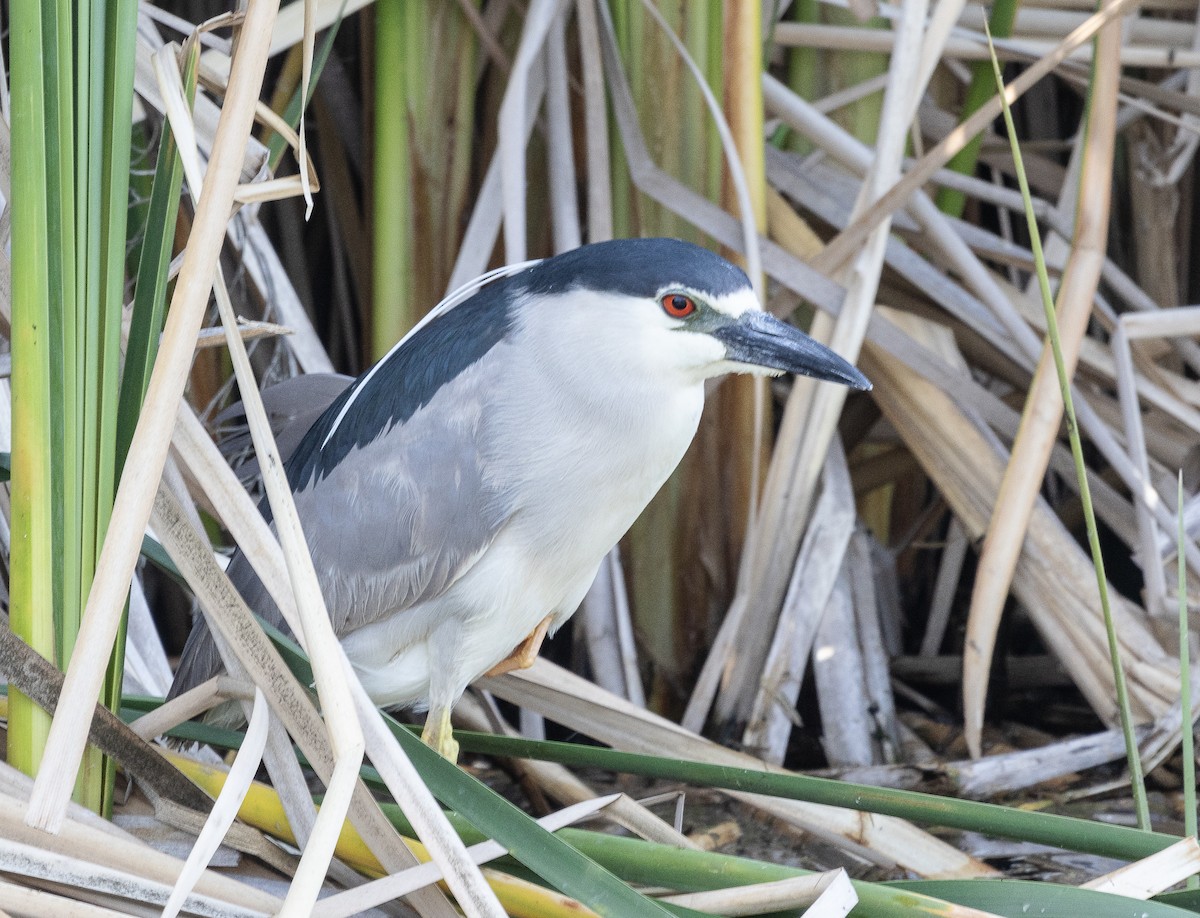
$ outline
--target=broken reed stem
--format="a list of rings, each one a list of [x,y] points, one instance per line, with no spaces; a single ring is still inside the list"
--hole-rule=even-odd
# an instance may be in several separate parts
[[[1124,737],[1132,790],[1140,828],[1150,832],[1151,824],[1140,758],[1131,716],[1128,694],[1109,597],[1105,569],[1071,392],[1069,378],[1063,356],[1056,315],[1036,218],[1011,111],[1007,101],[998,59],[993,51],[992,62],[1017,177],[1026,209],[1026,216],[1037,276],[1045,313],[1048,339],[1053,353],[1079,487],[1079,491],[1104,619],[1111,659],[1121,725]]]

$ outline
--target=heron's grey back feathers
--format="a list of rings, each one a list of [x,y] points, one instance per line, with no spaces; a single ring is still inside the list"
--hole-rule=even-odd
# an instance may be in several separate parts
[[[312,480],[294,496],[336,633],[342,635],[441,594],[492,541],[512,510],[498,475],[488,473],[493,456],[486,444],[487,398],[496,391],[496,370],[473,366],[465,371],[460,383],[442,388],[391,437],[377,439],[350,452],[322,478]]]

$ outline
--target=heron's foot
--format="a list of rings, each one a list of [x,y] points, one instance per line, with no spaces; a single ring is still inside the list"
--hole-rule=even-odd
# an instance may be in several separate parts
[[[548,614],[512,653],[485,673],[489,677],[498,676],[519,669],[527,669],[532,666],[538,655],[549,626],[554,616]]]
[[[451,763],[457,763],[459,749],[459,745],[453,737],[451,722],[451,709],[447,707],[436,711],[432,709],[428,713],[426,722],[421,738],[423,742]]]

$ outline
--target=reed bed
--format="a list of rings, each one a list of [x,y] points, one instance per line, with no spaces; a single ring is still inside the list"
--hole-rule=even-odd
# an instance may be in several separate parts
[[[0,646],[7,765],[0,766],[0,913],[15,915],[749,915],[1178,915],[1198,912],[1191,663],[1200,649],[1192,590],[1200,592],[1200,287],[1193,272],[1194,162],[1200,139],[1200,7],[1188,0],[877,3],[597,0],[247,1],[222,12],[190,3],[48,2],[5,5],[7,78],[0,87],[0,338],[11,355],[0,383],[0,436],[11,479],[0,491],[6,608]],[[332,634],[277,457],[288,448],[270,385],[337,386],[323,373],[361,371],[444,294],[487,269],[617,236],[672,235],[710,245],[745,266],[766,305],[861,365],[876,387],[864,395],[805,381],[728,381],[711,391],[698,438],[678,471],[604,566],[571,626],[530,670],[480,680],[455,711],[466,768],[452,767],[369,702]],[[163,706],[171,664],[193,604],[221,636],[229,673]],[[264,631],[217,561],[234,542],[251,558],[292,632]],[[1089,855],[1084,865],[1030,882],[1014,847],[988,848],[979,836]],[[189,719],[230,700],[246,708],[245,731],[218,730]],[[1130,800],[1137,827],[1083,817]],[[267,495],[274,532],[255,507]]]

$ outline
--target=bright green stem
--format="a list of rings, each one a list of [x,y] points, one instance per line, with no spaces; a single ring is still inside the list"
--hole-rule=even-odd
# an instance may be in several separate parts
[[[43,69],[44,46],[54,42],[44,11],[35,4],[18,4],[11,9],[10,40],[12,100],[12,428],[10,622],[13,632],[48,659],[57,659],[54,620],[53,471],[51,467],[51,352],[55,346],[50,334],[51,266],[49,181],[57,176],[48,146],[52,101],[47,96],[47,75]],[[11,692],[7,752],[9,762],[31,776],[38,771],[50,718],[23,695]]]
[[[794,47],[787,51],[787,82],[789,87],[803,99],[810,100],[820,98],[819,49],[805,47]],[[790,20],[797,22],[814,23],[818,21],[820,8],[817,0],[796,0],[789,12]],[[814,144],[796,131],[787,131],[786,148],[800,155],[805,155],[812,151]]]
[[[965,914],[949,902],[986,910],[989,914],[1019,916],[1031,914],[1086,915],[1096,918],[1125,918],[1132,914],[1147,918],[1185,918],[1187,903],[1179,902],[1177,907],[1154,901],[1144,902],[1077,887],[1003,879],[974,879],[966,880],[925,880],[878,883],[852,881],[859,903],[852,913],[870,918],[906,918]],[[677,848],[638,839],[567,827],[555,835],[626,882],[687,892],[698,892],[780,881],[812,874],[802,869],[713,852]],[[465,843],[473,844],[487,839],[456,814],[446,815]],[[397,805],[380,804],[387,815],[403,834],[413,832]],[[493,866],[521,875],[520,865],[504,858]]]
[[[1180,841],[1176,836],[1071,817],[909,791],[862,785],[792,773],[778,773],[626,752],[596,746],[454,731],[462,751],[482,755],[553,762],[572,768],[589,768],[702,787],[720,788],[882,814],[925,824],[1045,844],[1069,850],[1132,861],[1148,857]],[[170,732],[173,737],[236,749],[241,743],[241,734],[201,724],[185,723]],[[427,756],[414,754],[414,764],[440,800],[464,814],[472,814],[475,805],[464,796],[452,799],[444,796],[443,786],[426,769]],[[162,704],[158,699],[127,697],[123,716],[128,721]],[[417,748],[414,731],[389,723],[410,754]],[[380,787],[377,771],[364,767],[363,779]],[[746,877],[743,882],[758,882],[779,877]]]
[[[964,102],[962,116],[964,120],[982,107],[992,96],[995,84],[990,63],[986,61],[978,61],[971,66],[971,79]],[[1011,36],[1020,0],[995,0],[991,8],[988,24],[991,34],[1004,38]],[[947,164],[947,168],[964,175],[974,175],[984,135],[978,132]],[[967,197],[962,191],[943,187],[937,192],[936,203],[940,210],[954,217],[961,217],[965,207]]]
[[[573,848],[627,882],[653,887],[665,887],[685,892],[697,892],[785,880],[810,875],[812,871],[720,853],[677,848],[640,839],[565,827],[554,834]],[[943,902],[919,893],[861,881],[853,881],[862,914],[877,918],[913,918],[920,915],[943,916],[951,913]],[[467,845],[482,842],[488,839],[456,813],[446,813],[452,826]],[[414,831],[398,805],[383,802],[380,806],[400,832],[411,835]],[[510,868],[510,863],[499,862],[498,866]]]
[[[165,316],[169,266],[173,248],[183,175],[182,164],[169,122],[164,121],[137,269],[124,373],[121,384],[117,430],[116,471],[119,477],[137,422],[156,355]],[[183,80],[189,104],[194,101],[199,45],[194,43],[188,46]]]
[[[823,63],[818,76],[823,82],[822,92],[859,85],[886,72],[888,68],[888,55],[872,51],[843,51],[833,54],[825,54],[818,59]],[[883,93],[877,92],[861,98],[833,113],[833,117],[859,140],[870,146],[874,146],[882,114]],[[890,28],[886,20],[878,16],[861,23],[850,10],[830,5],[822,5],[822,13],[827,24],[838,26],[859,26],[867,28],[886,29]]]
[[[553,761],[571,767],[590,767],[701,786],[714,787],[829,805],[899,817],[910,821],[1016,839],[1133,861],[1152,854],[1178,841],[1178,837],[1058,815],[1016,809],[983,802],[955,799],[917,792],[861,785],[796,774],[776,773],[631,753],[561,742],[541,742],[456,731],[462,750],[479,754]]]
[[[962,105],[962,118],[968,118],[979,110],[995,90],[995,80],[991,73],[991,63],[983,60],[971,65],[971,84],[967,86],[967,95]],[[1013,24],[1016,19],[1016,10],[1020,5],[1020,0],[996,0],[992,6],[988,24],[991,34],[1006,38],[1013,33]],[[983,133],[978,133],[946,164],[947,168],[963,175],[974,175],[979,158],[979,150],[983,148]],[[966,194],[953,188],[940,188],[937,193],[937,207],[951,216],[960,218],[967,202]]]
[[[1061,347],[1054,301],[1047,272],[1036,218],[1011,111],[1006,98],[998,60],[988,35],[995,82],[999,90],[1018,181],[1024,202],[1033,255],[1043,303],[1049,340],[1054,358],[1080,492],[1080,496],[1105,625],[1134,800],[1140,828],[1148,832],[1151,826],[1142,768],[1130,708],[1128,693],[1108,591],[1107,580],[1070,386]]]
[[[89,221],[88,233],[95,236],[98,257],[94,288],[99,298],[86,324],[91,338],[87,363],[89,389],[93,394],[86,417],[91,442],[85,503],[89,525],[84,533],[82,575],[87,588],[79,596],[81,610],[86,601],[113,507],[117,477],[117,431],[120,406],[120,344],[124,291],[132,128],[132,110],[137,14],[133,3],[106,4],[102,2],[95,6],[104,11],[104,29],[100,30],[103,67],[103,100],[93,108],[100,111],[100,125],[92,134],[90,156],[98,162],[99,210]],[[125,622],[122,618],[105,681],[101,703],[115,711],[120,705],[125,649]],[[100,812],[111,814],[116,769],[112,759],[102,758]]]
[[[371,352],[374,358],[381,356],[414,324],[412,285],[413,267],[411,157],[406,82],[409,16],[420,15],[419,4],[379,3],[375,8],[375,125],[373,222],[375,247],[372,262],[372,301]]]
[[[1179,622],[1179,651],[1181,694],[1181,750],[1183,770],[1182,781],[1184,805],[1185,836],[1195,837],[1197,833],[1197,811],[1193,722],[1191,692],[1191,678],[1188,608],[1187,567],[1185,560],[1186,534],[1183,515],[1184,500],[1182,474],[1180,470],[1177,489],[1177,554],[1176,563],[1178,574],[1177,594]],[[1194,875],[1188,878],[1188,890],[1200,889],[1200,878]]]

